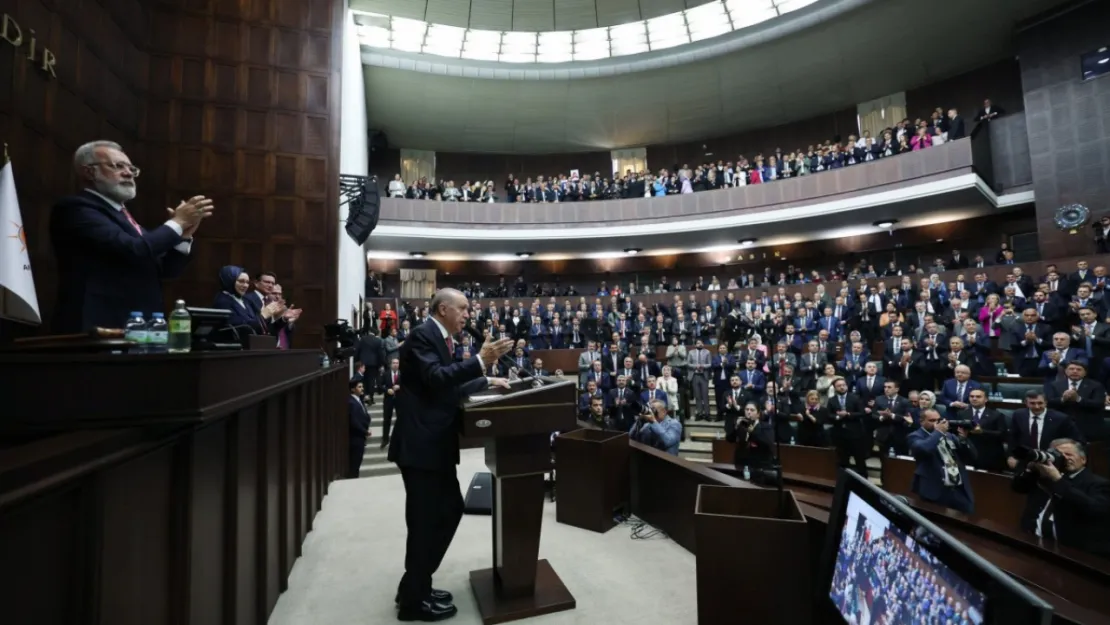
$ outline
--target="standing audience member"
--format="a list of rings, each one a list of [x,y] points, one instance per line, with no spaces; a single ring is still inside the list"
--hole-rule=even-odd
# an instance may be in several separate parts
[[[974,499],[964,465],[974,462],[976,455],[975,449],[968,439],[968,432],[963,428],[957,428],[957,435],[950,434],[947,420],[942,419],[935,409],[926,409],[921,414],[921,428],[910,434],[908,441],[911,453],[917,462],[911,491],[925,500],[951,508],[969,515],[974,514]]]
[[[96,327],[123,328],[133,311],[149,314],[163,311],[162,279],[181,276],[189,257],[194,236],[202,220],[212,215],[212,201],[199,195],[182,202],[174,209],[167,209],[169,220],[150,230],[143,228],[124,205],[136,198],[136,183],[140,170],[132,164],[120,145],[109,141],[94,141],[80,146],[74,154],[73,165],[82,188],[81,192],[58,201],[51,210],[49,232],[58,270],[58,290],[51,329],[54,334],[86,333]]]
[[[362,380],[352,379],[349,384],[350,394],[348,401],[349,423],[349,453],[347,469],[347,478],[358,478],[367,440],[370,435],[370,416],[362,400],[364,389]]]

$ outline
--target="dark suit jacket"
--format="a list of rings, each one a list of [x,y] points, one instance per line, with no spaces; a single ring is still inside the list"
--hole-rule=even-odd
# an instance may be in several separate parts
[[[872,409],[871,422],[875,428],[893,428],[900,432],[900,436],[908,434],[917,424],[912,425],[906,424],[904,418],[907,414],[911,414],[911,405],[908,399],[901,395],[896,395],[893,400],[888,399],[885,394],[881,393],[875,398],[875,404]],[[881,418],[879,413],[889,409],[893,414],[892,418],[885,420]]]
[[[640,410],[640,398],[639,393],[630,388],[624,388],[624,404],[620,406],[617,405],[619,390],[618,388],[614,388],[607,393],[607,399],[606,404],[609,408],[610,412],[610,416],[615,422],[617,427],[626,430],[631,427]]]
[[[1079,400],[1072,402],[1065,402],[1061,399],[1063,392],[1069,388],[1069,384],[1066,378],[1057,378],[1052,382],[1045,385],[1045,395],[1049,407],[1069,415],[1087,439],[1099,439],[1103,428],[1104,416],[1108,413],[1105,409],[1106,390],[1099,382],[1086,378],[1081,382],[1077,391]]]
[[[368,334],[361,337],[356,347],[355,360],[361,362],[366,365],[367,369],[374,370],[382,366],[387,365],[384,347],[384,343],[382,339],[372,334]]]
[[[864,402],[856,395],[849,392],[845,397],[845,410],[850,414],[838,418],[837,412],[841,409],[836,394],[830,397],[827,404],[828,413],[828,422],[833,425],[832,436],[843,438],[858,438],[863,437],[867,434],[866,427],[866,417]]]
[[[255,311],[252,305],[244,298],[242,305],[231,295],[225,292],[221,292],[216,295],[212,307],[218,309],[228,310],[230,314],[228,321],[229,325],[236,327],[248,326],[257,334],[266,334],[261,318]]]
[[[1028,408],[1022,408],[1014,411],[1011,418],[1012,426],[1009,433],[1009,447],[1011,456],[1015,447],[1034,447],[1044,450],[1048,449],[1052,441],[1059,438],[1070,438],[1084,443],[1085,439],[1074,421],[1066,414],[1050,409],[1046,410],[1044,421],[1041,425],[1040,445],[1033,445],[1030,436],[1030,417]]]
[[[1015,491],[1029,494],[1022,518],[1022,526],[1026,531],[1035,532],[1037,520],[1051,497],[1055,500],[1053,511],[1056,537],[1059,544],[1097,554],[1106,557],[1110,557],[1110,535],[1105,531],[1110,523],[1110,481],[1096,474],[1088,467],[1072,477],[1066,476],[1055,482],[1044,481],[1042,489],[1034,472],[1027,472],[1016,476],[1012,484]]]
[[[978,468],[990,471],[999,472],[1007,470],[1005,459],[1006,455],[1003,444],[1010,436],[1005,415],[993,408],[984,408],[979,425],[980,429],[972,431],[969,436],[975,446],[978,457],[974,465]],[[950,414],[948,418],[970,421],[974,419],[974,411],[970,407],[960,411],[954,417]]]
[[[454,362],[437,323],[423,323],[413,329],[399,352],[400,374],[404,382],[397,398],[398,411],[404,417],[398,419],[390,442],[388,459],[404,468],[416,468],[428,470],[445,470],[459,462],[459,434],[462,412],[460,402],[467,396],[486,388],[487,383],[479,360],[476,355],[462,362]]]
[[[950,141],[956,140],[966,136],[965,123],[962,117],[958,115],[949,120],[948,139]],[[961,260],[963,260],[963,264],[957,266],[959,268],[966,268],[968,264],[961,253]]]
[[[368,432],[370,425],[370,417],[368,412],[360,399],[350,394],[348,398],[349,424],[349,431],[351,438],[360,438],[364,439],[368,436]]]
[[[381,389],[383,396],[383,401],[393,406],[397,399],[396,394],[391,396],[385,392],[392,386],[392,371],[387,367],[382,373],[379,378],[378,388]],[[398,371],[397,377],[399,385],[400,382],[400,372]]]
[[[982,389],[982,385],[978,382],[970,379],[965,383],[963,395],[959,397],[957,392],[959,383],[954,377],[945,381],[940,392],[937,396],[937,403],[943,405],[947,408],[952,402],[957,402],[968,403],[968,396],[972,390]]]
[[[50,216],[50,235],[58,266],[58,292],[51,329],[56,334],[81,333],[96,327],[122,328],[133,311],[141,311],[147,318],[152,312],[164,312],[161,283],[164,278],[174,278],[181,274],[189,257],[172,249],[183,240],[174,229],[164,224],[139,235],[124,215],[95,194],[84,192],[58,200]]]
[[[939,431],[928,432],[922,427],[907,436],[910,450],[916,461],[916,466],[911,491],[930,501],[936,501],[940,499],[946,487],[943,482],[944,464],[937,447],[942,437]],[[960,487],[970,501],[975,502],[967,476],[965,465],[975,461],[976,453],[974,446],[969,443],[959,441],[956,451],[961,481]],[[949,433],[950,437],[959,440],[955,433]]]

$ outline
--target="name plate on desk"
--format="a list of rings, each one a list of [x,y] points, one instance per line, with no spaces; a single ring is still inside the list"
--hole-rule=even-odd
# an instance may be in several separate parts
[[[133,426],[150,424],[199,423],[258,401],[288,385],[328,370],[320,367],[319,354],[312,350],[260,350],[256,351],[134,355],[118,354],[13,354],[0,356],[0,397],[5,398],[0,431],[55,430],[78,428]]]

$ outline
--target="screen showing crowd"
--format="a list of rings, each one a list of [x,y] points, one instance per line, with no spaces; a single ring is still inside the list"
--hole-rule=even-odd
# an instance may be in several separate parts
[[[920,542],[893,525],[885,516],[852,492],[849,497],[845,525],[842,531],[837,554],[830,597],[846,623],[853,625],[979,625],[984,622],[985,596],[941,562]]]

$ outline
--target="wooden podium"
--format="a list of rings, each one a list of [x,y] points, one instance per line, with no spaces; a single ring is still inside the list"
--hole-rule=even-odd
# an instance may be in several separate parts
[[[545,377],[543,386],[534,387],[531,380],[514,382],[510,389],[489,389],[464,401],[463,437],[484,440],[486,464],[493,476],[492,511],[492,567],[470,572],[471,585],[484,625],[491,625],[571,609],[576,606],[575,599],[546,560],[538,560],[544,496],[544,474],[552,468],[550,443],[553,432],[576,429],[576,381]]]

